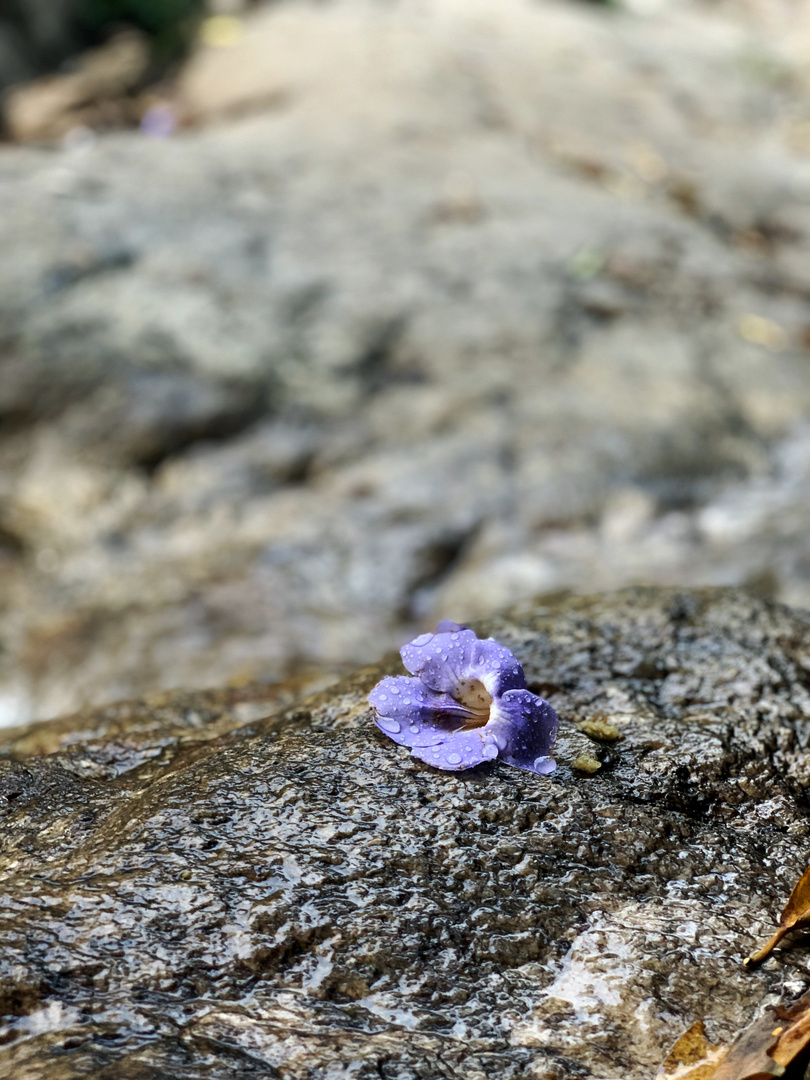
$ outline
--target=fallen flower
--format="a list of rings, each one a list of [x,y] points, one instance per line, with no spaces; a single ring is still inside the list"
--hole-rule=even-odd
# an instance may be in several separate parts
[[[479,640],[473,631],[452,622],[442,621],[434,634],[421,635],[401,649],[402,660],[413,677],[386,677],[369,694],[377,726],[396,743],[411,747],[414,756],[442,770],[459,771],[497,758],[517,767],[545,775],[555,770],[555,762],[550,755],[560,722],[550,705],[527,689],[523,668],[510,651],[492,639]]]
[[[779,928],[762,948],[750,955],[744,962],[746,966],[756,966],[765,960],[786,934],[795,929],[801,929],[810,927],[810,867],[804,873],[794,888],[781,915]]]

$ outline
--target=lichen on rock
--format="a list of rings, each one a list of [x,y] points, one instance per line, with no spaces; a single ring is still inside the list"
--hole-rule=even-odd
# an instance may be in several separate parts
[[[530,605],[481,627],[515,652],[533,691],[548,698],[562,719],[555,774],[544,778],[493,762],[464,773],[438,773],[386,739],[373,725],[365,694],[381,676],[399,671],[395,658],[297,702],[261,690],[177,696],[74,718],[75,742],[61,728],[20,731],[0,742],[0,875],[0,1076],[23,1080],[122,1076],[330,1078],[429,1077],[637,1080],[650,1076],[674,1040],[693,1020],[708,1018],[713,1040],[730,1037],[750,1020],[769,993],[796,994],[809,982],[806,954],[798,947],[750,974],[740,963],[771,928],[806,859],[810,698],[806,664],[807,616],[730,591],[631,590],[618,595]],[[597,747],[577,726],[605,714],[621,721],[622,741]],[[603,764],[595,775],[577,774],[570,765],[589,746]]]

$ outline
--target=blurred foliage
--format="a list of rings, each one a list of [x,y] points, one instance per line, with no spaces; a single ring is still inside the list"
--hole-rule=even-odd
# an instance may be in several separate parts
[[[106,27],[117,24],[126,24],[138,27],[153,37],[159,54],[170,55],[180,52],[188,42],[197,20],[203,11],[203,0],[80,0],[79,19],[85,27],[94,32],[102,32]]]

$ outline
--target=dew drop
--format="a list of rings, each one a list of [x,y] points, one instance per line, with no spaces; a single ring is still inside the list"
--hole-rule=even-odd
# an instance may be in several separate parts
[[[456,641],[458,640],[459,635],[456,631],[451,634],[451,640]]]
[[[483,747],[482,751],[483,757],[487,760],[492,760],[497,758],[499,750],[497,746],[493,743],[486,743]]]
[[[378,720],[378,725],[387,732],[394,734],[399,733],[401,729],[401,724],[397,721],[390,718],[380,717]]]
[[[447,760],[449,764],[457,764],[461,763],[462,757],[456,753],[452,753],[447,756]]]
[[[391,688],[391,693],[394,695],[399,695],[400,691],[396,686],[395,686]]]
[[[433,635],[428,633],[419,636],[411,642],[411,645],[418,647],[422,647],[427,644],[432,640]]]
[[[414,734],[418,734],[420,729],[419,728],[419,727],[415,725],[411,725],[410,728],[410,732]]]

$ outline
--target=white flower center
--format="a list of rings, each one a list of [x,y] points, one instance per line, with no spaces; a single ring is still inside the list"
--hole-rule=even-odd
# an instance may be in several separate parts
[[[454,698],[470,715],[463,726],[465,730],[480,728],[489,722],[492,697],[480,680],[473,678],[459,680]]]

